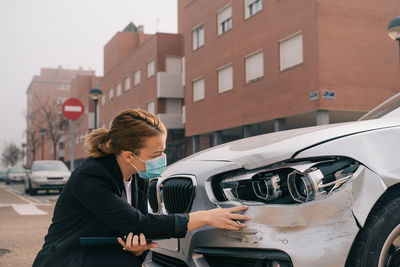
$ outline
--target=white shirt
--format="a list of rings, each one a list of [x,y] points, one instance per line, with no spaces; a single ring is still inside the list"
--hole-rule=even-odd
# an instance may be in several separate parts
[[[131,196],[131,183],[133,178],[132,177],[129,181],[125,181],[124,179],[124,183],[126,192],[127,201],[130,205],[132,204],[131,201],[132,197]]]

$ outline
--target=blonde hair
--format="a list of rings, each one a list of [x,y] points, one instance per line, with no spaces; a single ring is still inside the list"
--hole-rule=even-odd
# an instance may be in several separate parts
[[[87,150],[90,156],[95,157],[100,157],[109,154],[119,155],[122,150],[135,152],[135,154],[143,147],[144,139],[162,134],[166,135],[167,131],[164,125],[156,115],[142,110],[134,109],[128,109],[118,114],[112,121],[111,129],[106,129],[102,128],[94,130],[85,138],[85,142],[89,148]]]

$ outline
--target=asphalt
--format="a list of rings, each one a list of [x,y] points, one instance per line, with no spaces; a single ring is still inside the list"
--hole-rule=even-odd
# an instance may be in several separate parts
[[[43,245],[45,235],[51,222],[52,215],[54,207],[54,203],[49,204],[41,203],[12,190],[2,183],[0,186],[0,267],[31,266],[37,253]]]

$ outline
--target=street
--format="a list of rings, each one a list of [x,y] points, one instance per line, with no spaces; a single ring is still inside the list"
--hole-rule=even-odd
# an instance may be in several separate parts
[[[48,193],[44,191],[39,191],[37,196],[31,196],[24,194],[24,188],[23,184],[13,184],[7,185],[3,182],[0,182],[0,266],[4,267],[25,266],[31,266],[37,253],[43,244],[45,235],[51,222],[54,205],[58,197],[58,191]]]

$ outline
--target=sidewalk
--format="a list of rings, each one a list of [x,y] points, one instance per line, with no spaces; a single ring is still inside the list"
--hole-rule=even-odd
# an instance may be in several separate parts
[[[37,253],[43,245],[45,235],[51,222],[54,205],[34,203],[27,198],[18,195],[4,187],[0,185],[0,267],[32,266],[33,261]],[[3,254],[3,249],[10,251]]]

